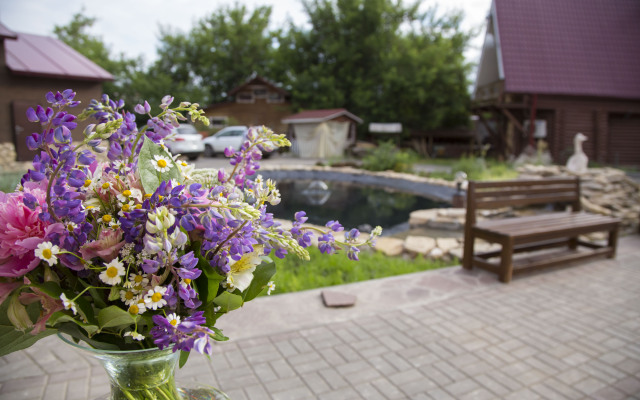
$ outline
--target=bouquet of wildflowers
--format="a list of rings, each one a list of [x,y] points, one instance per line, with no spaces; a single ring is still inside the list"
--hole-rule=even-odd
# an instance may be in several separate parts
[[[268,256],[283,257],[290,253],[305,259],[315,230],[320,251],[330,254],[343,249],[351,259],[357,259],[359,246],[372,244],[380,233],[379,228],[362,241],[356,229],[345,234],[345,241],[336,241],[332,234],[344,229],[337,221],[330,221],[323,229],[304,225],[305,212],[298,212],[291,228],[285,230],[266,209],[281,200],[274,182],[255,176],[263,152],[290,145],[288,139],[265,128],[252,130],[241,149],[225,151],[231,163],[230,171],[198,170],[168,153],[164,146],[181,120],[209,122],[197,105],[185,102],[173,107],[173,97],[163,97],[159,115],[151,116],[149,103],[136,105],[133,114],[124,110],[124,104],[103,96],[100,102],[95,100],[77,117],[68,110],[78,105],[71,90],[45,95],[50,106],[27,110],[28,119],[42,125],[42,133],[33,133],[27,140],[29,148],[37,152],[33,164],[14,193],[0,193],[0,356],[27,347],[43,337],[60,331],[97,349],[126,350],[158,347],[212,354],[212,341],[228,339],[215,326],[217,319],[274,287],[275,266]],[[82,141],[74,144],[71,133],[77,126],[76,119],[96,119],[85,128]],[[138,128],[135,114],[148,116],[147,124]]]

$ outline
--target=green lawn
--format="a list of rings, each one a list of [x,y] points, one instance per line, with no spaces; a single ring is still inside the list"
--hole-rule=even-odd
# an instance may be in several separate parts
[[[457,260],[449,262],[427,260],[420,256],[412,260],[406,260],[400,257],[388,257],[379,252],[369,251],[362,251],[359,256],[360,261],[350,261],[345,254],[340,254],[328,256],[320,253],[317,248],[311,247],[309,251],[311,256],[311,261],[303,261],[292,255],[281,260],[274,257],[277,267],[277,272],[274,278],[276,285],[275,294],[286,293],[368,280],[440,268],[460,264]]]

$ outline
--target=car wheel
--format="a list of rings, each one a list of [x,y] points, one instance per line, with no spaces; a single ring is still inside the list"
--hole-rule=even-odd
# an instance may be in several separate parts
[[[215,157],[215,154],[213,149],[209,144],[205,145],[204,154],[207,157]]]
[[[200,154],[195,154],[191,155],[188,155],[188,159],[191,161],[194,161],[198,159],[199,155]]]

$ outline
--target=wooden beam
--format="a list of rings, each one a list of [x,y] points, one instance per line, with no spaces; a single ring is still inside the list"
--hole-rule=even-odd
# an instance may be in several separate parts
[[[509,120],[514,126],[517,129],[522,133],[525,133],[522,125],[508,109],[504,108],[499,108],[499,109]]]

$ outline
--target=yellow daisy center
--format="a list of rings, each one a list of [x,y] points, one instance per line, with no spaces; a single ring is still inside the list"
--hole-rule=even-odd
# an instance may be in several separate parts
[[[157,161],[157,165],[161,168],[163,168],[167,166],[167,162],[165,160],[161,159]]]
[[[184,281],[187,285],[191,283],[192,280],[187,278],[185,279],[184,280]]]
[[[116,267],[110,266],[106,271],[106,275],[110,278],[114,278],[118,276],[118,270]]]
[[[74,230],[74,226],[72,224],[68,224],[67,226],[67,230],[70,232],[72,232]]]
[[[148,193],[144,195],[144,198],[147,199],[151,197],[153,195]]]
[[[123,195],[127,197],[131,196],[131,191],[129,190],[124,190],[122,193]]]
[[[102,189],[106,189],[105,190],[109,188],[110,186],[111,185],[107,182],[102,185]]]
[[[90,186],[92,182],[90,179],[86,179],[84,183],[84,186],[85,188]]]
[[[102,216],[102,218],[103,222],[107,223],[111,222],[112,218],[111,215],[107,215],[109,214]]]
[[[130,205],[128,204],[124,204],[122,207],[122,211],[124,212],[128,212],[130,209]]]
[[[142,282],[143,278],[143,276],[141,275],[137,275],[134,277],[134,281],[137,283],[138,283]]]
[[[125,294],[125,299],[129,300],[133,299],[134,295],[131,291],[127,291]]]
[[[52,254],[51,250],[49,249],[44,249],[42,253],[43,257],[47,259],[51,258]]]
[[[162,298],[162,294],[157,292],[151,296],[151,300],[154,302],[159,302]]]
[[[142,205],[140,204],[136,204],[134,208],[137,209],[141,209],[142,207]]]
[[[130,312],[128,313],[134,314],[134,315],[139,313],[139,307],[137,305],[133,304],[134,305],[131,305],[128,311]]]
[[[159,195],[158,197],[160,202],[161,201],[162,201],[164,197],[165,196]]]
[[[178,322],[176,319],[172,319],[170,322],[171,325],[176,326]]]

